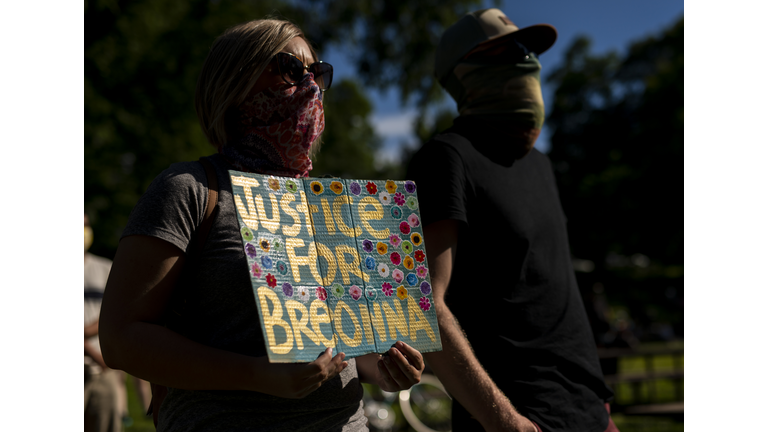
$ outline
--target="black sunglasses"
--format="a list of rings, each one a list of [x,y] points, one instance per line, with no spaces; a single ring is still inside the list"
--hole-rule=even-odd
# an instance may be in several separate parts
[[[314,80],[323,92],[329,89],[331,85],[333,76],[333,68],[331,64],[319,61],[307,66],[297,57],[293,54],[289,53],[280,52],[275,57],[277,61],[278,69],[284,81],[290,85],[294,85],[304,77],[306,70],[314,75]]]

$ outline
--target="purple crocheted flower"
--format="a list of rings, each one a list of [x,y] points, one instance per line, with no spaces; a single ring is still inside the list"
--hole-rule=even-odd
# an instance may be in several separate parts
[[[255,259],[257,256],[257,252],[256,247],[249,243],[246,243],[245,248],[246,255],[250,258]]]
[[[287,282],[282,285],[282,290],[286,297],[292,297],[294,291],[292,285],[289,283]]]
[[[360,184],[356,182],[352,182],[349,186],[349,189],[351,193],[355,195],[359,195],[361,192],[361,188]]]
[[[414,182],[412,181],[406,181],[404,186],[406,191],[410,194],[414,193],[416,190],[416,186]]]
[[[427,295],[431,292],[431,288],[430,284],[426,281],[425,281],[421,283],[420,288],[421,292],[425,295]]]

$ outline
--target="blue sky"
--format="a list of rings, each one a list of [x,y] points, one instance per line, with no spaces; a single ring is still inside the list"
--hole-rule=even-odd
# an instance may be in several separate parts
[[[593,40],[593,53],[600,54],[612,50],[623,53],[633,41],[658,33],[684,14],[684,2],[677,0],[587,0],[583,1],[563,0],[548,0],[528,2],[504,0],[499,8],[520,28],[539,23],[551,23],[558,31],[558,40],[540,59],[543,67],[542,76],[546,75],[548,70],[553,70],[560,62],[566,49],[576,36],[584,34]],[[412,106],[404,106],[400,103],[396,88],[381,92],[372,90],[367,93],[375,107],[372,122],[377,131],[385,140],[381,156],[388,159],[396,158],[403,143],[415,143],[416,139],[411,133],[412,125],[416,112]],[[321,54],[324,60],[334,65],[335,79],[354,75],[355,70],[345,52],[334,47]],[[535,146],[546,153],[549,147],[549,136],[546,125]],[[554,89],[548,88],[545,83],[543,90],[545,104],[549,105]],[[449,96],[445,102],[455,106]],[[491,3],[487,1],[487,7],[492,7]]]

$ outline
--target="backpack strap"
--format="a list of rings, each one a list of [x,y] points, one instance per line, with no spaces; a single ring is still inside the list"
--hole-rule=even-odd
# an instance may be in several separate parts
[[[210,231],[219,209],[218,204],[219,188],[215,169],[211,163],[204,156],[199,159],[206,172],[208,187],[208,195],[204,217],[198,228],[191,253],[192,257],[199,257],[203,250]],[[155,427],[157,427],[160,407],[167,393],[167,387],[154,383],[150,383],[151,393],[151,399],[147,413],[147,415],[152,415]]]
[[[218,213],[218,199],[219,191],[217,178],[215,169],[211,163],[205,157],[201,157],[199,161],[205,169],[208,183],[208,196],[206,209],[203,221],[198,229],[196,244],[193,251],[194,255],[199,255],[202,251],[204,247],[215,218]]]

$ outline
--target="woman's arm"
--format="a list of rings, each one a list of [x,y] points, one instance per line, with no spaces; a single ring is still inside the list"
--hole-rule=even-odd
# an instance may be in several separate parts
[[[356,358],[359,377],[362,382],[379,385],[383,390],[391,392],[407,389],[420,382],[422,373],[425,367],[424,361],[420,352],[401,341],[397,341],[387,352],[384,356],[374,353]]]
[[[251,357],[202,345],[178,334],[160,324],[184,262],[184,253],[173,244],[157,238],[137,235],[123,238],[120,242],[105,291],[100,315],[99,334],[103,357],[108,367],[125,370],[133,375],[152,382],[172,387],[193,390],[251,390],[282,397],[303,398],[347,366],[342,352],[332,358],[330,349],[309,364],[270,364],[267,357]]]

